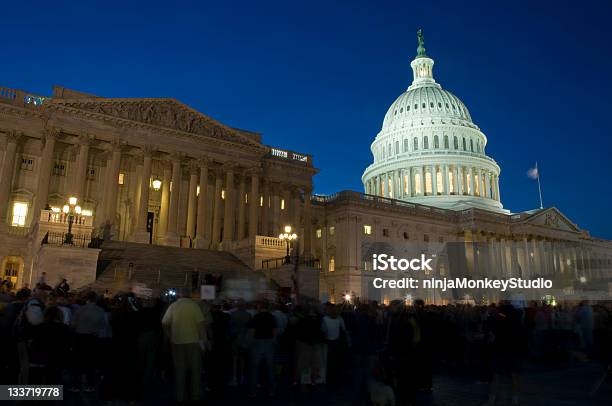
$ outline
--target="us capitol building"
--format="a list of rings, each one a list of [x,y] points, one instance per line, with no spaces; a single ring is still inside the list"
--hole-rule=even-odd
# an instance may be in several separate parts
[[[493,301],[502,298],[497,292],[374,289],[373,278],[402,278],[406,274],[372,271],[372,254],[386,253],[407,259],[423,254],[434,258],[432,271],[420,277],[527,278],[545,277],[554,281],[555,290],[535,294],[563,298],[609,298],[611,289],[612,242],[592,237],[554,207],[515,213],[503,208],[499,186],[500,166],[486,154],[487,137],[472,120],[466,105],[434,80],[434,61],[426,53],[420,31],[417,57],[412,61],[413,83],[389,106],[380,131],[370,146],[374,162],[361,175],[365,193],[346,191],[326,196],[312,194],[312,178],[317,172],[310,155],[263,144],[259,133],[229,127],[171,98],[105,98],[57,86],[49,98],[10,88],[0,88],[0,215],[0,278],[9,279],[15,288],[35,285],[42,275],[51,286],[66,277],[73,287],[111,288],[121,283],[135,283],[146,290],[199,283],[203,273],[229,276],[240,270],[232,285],[239,293],[241,281],[259,274],[261,280],[273,281],[275,288],[334,301],[356,298],[384,301],[419,296],[434,304],[458,300]],[[289,225],[296,237],[286,258],[287,241],[279,237]]]

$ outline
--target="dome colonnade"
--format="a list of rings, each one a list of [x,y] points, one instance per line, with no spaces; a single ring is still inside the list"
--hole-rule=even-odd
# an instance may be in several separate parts
[[[496,162],[485,154],[487,138],[473,122],[466,106],[453,94],[443,89],[433,78],[433,59],[426,56],[421,33],[419,31],[419,46],[416,58],[412,61],[413,81],[406,91],[399,96],[388,110],[381,129],[371,146],[373,162],[364,172],[362,179],[366,193],[389,198],[404,200],[446,208],[457,209],[476,207],[497,211],[503,211],[500,197],[499,180],[500,169]]]

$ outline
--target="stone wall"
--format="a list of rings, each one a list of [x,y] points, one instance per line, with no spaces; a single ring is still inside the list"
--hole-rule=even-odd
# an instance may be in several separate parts
[[[79,248],[60,246],[43,245],[38,252],[36,260],[37,265],[32,280],[34,285],[42,273],[46,271],[46,280],[49,285],[53,287],[65,277],[73,290],[95,282],[96,277],[96,272],[98,256],[101,250],[90,248]]]

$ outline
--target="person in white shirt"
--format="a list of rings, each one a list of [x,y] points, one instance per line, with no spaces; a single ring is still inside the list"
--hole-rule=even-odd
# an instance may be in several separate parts
[[[347,338],[347,330],[343,319],[339,314],[339,310],[336,305],[329,303],[325,307],[325,315],[322,320],[322,324],[321,328],[324,334],[325,340],[322,353],[322,361],[321,376],[324,382],[328,384],[334,384],[339,382],[342,373],[341,368],[342,346]],[[342,335],[344,335],[345,340],[342,339]]]

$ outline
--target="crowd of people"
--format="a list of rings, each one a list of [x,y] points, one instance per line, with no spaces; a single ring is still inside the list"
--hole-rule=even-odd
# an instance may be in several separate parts
[[[18,384],[63,384],[66,390],[91,395],[103,400],[137,401],[162,382],[170,384],[178,403],[223,397],[239,388],[246,398],[275,397],[279,389],[292,388],[298,394],[317,390],[342,391],[352,397],[351,404],[395,405],[413,404],[417,396],[431,395],[433,372],[471,374],[474,380],[490,383],[489,403],[494,405],[504,376],[512,380],[513,401],[519,402],[521,365],[526,359],[560,363],[576,354],[609,363],[612,338],[612,308],[609,303],[564,305],[533,303],[528,306],[514,306],[508,302],[483,306],[461,305],[433,306],[416,299],[413,304],[395,300],[388,305],[360,302],[354,299],[340,304],[310,302],[301,304],[233,301],[204,301],[192,299],[189,292],[176,291],[177,295],[158,298],[138,298],[131,292],[100,296],[92,291],[76,294],[60,289],[23,289],[13,294],[3,293],[0,298],[0,345],[5,351],[0,364],[0,382]]]

